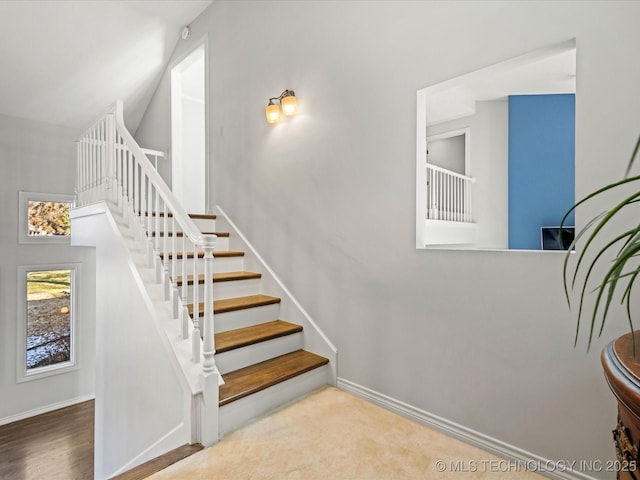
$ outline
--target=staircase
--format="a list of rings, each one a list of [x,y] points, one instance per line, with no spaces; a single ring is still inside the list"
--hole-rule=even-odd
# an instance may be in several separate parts
[[[217,236],[216,246],[213,251],[213,309],[216,325],[214,336],[215,362],[224,383],[219,387],[220,427],[220,436],[240,426],[249,419],[266,412],[329,381],[328,368],[329,359],[305,350],[304,330],[303,326],[280,319],[281,298],[263,293],[261,272],[244,270],[245,252],[241,250],[229,250],[231,234],[217,227],[220,222],[216,215],[189,214],[201,231]],[[198,274],[197,278],[193,275],[170,276],[170,281],[185,298],[180,299],[186,306],[189,317],[198,319],[199,324],[204,323],[205,303],[200,301],[196,307],[188,299],[194,298],[193,289],[199,289],[198,298],[204,298],[205,274]],[[194,251],[178,251],[167,254],[169,271],[193,271]],[[182,238],[182,232],[168,232],[167,237]],[[252,396],[266,390],[258,401]],[[203,262],[204,254],[200,253],[196,261]],[[278,389],[287,392],[284,399]],[[165,261],[165,255],[160,253],[160,260]],[[165,233],[161,231],[159,237],[164,237]]]
[[[187,443],[209,446],[227,433],[261,415],[328,383],[336,385],[336,349],[236,226],[219,206],[213,214],[187,214],[123,124],[122,103],[118,103],[89,128],[78,142],[78,161],[76,207],[72,213],[72,245],[96,245],[97,284],[110,286],[98,291],[98,336],[96,406],[96,471],[107,479]],[[160,332],[138,338],[127,338],[133,332]],[[170,365],[172,372],[156,371],[159,364]],[[153,425],[148,431],[138,425],[132,432],[130,423]],[[132,284],[141,298],[133,297]],[[166,394],[179,388],[181,394]],[[132,397],[123,403],[122,394]],[[142,393],[138,402],[134,391]]]

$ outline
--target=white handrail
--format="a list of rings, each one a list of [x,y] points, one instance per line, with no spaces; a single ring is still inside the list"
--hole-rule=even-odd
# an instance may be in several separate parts
[[[458,178],[463,179],[472,183],[475,183],[475,178],[463,175],[453,171],[440,167],[436,165],[427,163],[427,170],[437,171],[446,174],[446,175]]]
[[[149,155],[162,158],[165,156],[165,152],[160,151],[141,147],[142,152],[146,154],[145,155],[149,156]]]
[[[153,164],[155,169],[157,170],[158,166],[158,158],[164,158],[165,156],[165,152],[155,150],[146,148],[141,148],[142,152],[148,157],[146,158],[153,157]]]
[[[192,343],[192,362],[202,364],[200,380],[203,402],[208,405],[201,416],[203,443],[210,445],[217,436],[217,387],[222,381],[215,364],[213,285],[213,252],[217,236],[213,234],[203,234],[148,159],[147,154],[165,156],[162,152],[141,148],[124,125],[122,101],[117,101],[101,118],[91,124],[77,142],[78,168],[76,174],[76,205],[80,206],[97,201],[112,201],[120,208],[135,236],[147,249],[148,266],[156,269],[156,281],[163,284],[165,299],[172,301],[174,319],[181,322],[182,337],[187,340],[191,329]],[[200,253],[205,254],[204,314],[201,319],[198,289],[198,259]],[[186,289],[186,258],[189,251],[193,252],[194,289]],[[180,237],[183,260],[182,276],[183,280],[182,296],[178,290],[177,277],[178,244]],[[193,326],[190,330],[188,305],[192,305]]]
[[[182,227],[184,232],[193,243],[200,243],[201,232],[190,217],[159,174],[156,169],[152,168],[152,164],[134,139],[124,125],[123,112],[123,105],[121,101],[117,101],[115,113],[116,127],[117,131],[123,137],[124,142],[133,153],[143,171],[156,188],[167,208],[173,215]]]

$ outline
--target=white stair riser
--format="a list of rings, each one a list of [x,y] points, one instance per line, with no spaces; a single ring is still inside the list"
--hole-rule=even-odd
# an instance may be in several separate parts
[[[226,298],[231,298],[258,294],[261,293],[261,283],[260,279],[250,279],[248,280],[218,282],[214,282],[214,286],[213,290],[214,300]],[[198,287],[198,294],[200,299],[204,298],[204,285],[200,284]],[[187,287],[187,298],[191,298],[193,294],[193,285]],[[182,287],[178,287],[181,296],[182,294]]]
[[[225,374],[238,369],[298,350],[303,348],[304,341],[302,332],[293,334],[222,353],[215,356],[216,364],[221,374]]]
[[[174,240],[176,243],[176,248],[178,252],[183,251],[183,237],[167,237],[167,248],[171,253],[174,248]],[[214,251],[218,250],[221,251],[229,250],[229,237],[218,237],[214,247]],[[151,237],[154,243],[154,247],[163,250],[164,248],[164,243],[165,237]],[[187,251],[193,251],[194,249],[191,241],[187,239],[186,243],[186,247]],[[159,242],[155,241],[159,239]]]
[[[327,384],[329,370],[327,365],[325,365],[257,393],[228,404],[220,408],[219,415],[219,431],[221,437],[226,434],[244,425],[249,420],[264,414],[286,403],[296,399],[310,392]]]
[[[241,271],[244,267],[244,257],[215,257],[215,250],[214,253],[213,271],[217,273],[233,271]],[[193,267],[194,259],[180,259],[176,260],[177,276],[182,275],[182,263],[186,261],[187,275],[193,275]],[[199,273],[204,273],[204,266],[203,259],[198,259],[199,265],[198,264]],[[169,265],[170,272],[172,272],[171,262],[170,260]]]
[[[216,232],[216,220],[210,219],[199,219],[197,218],[192,220],[201,232]],[[167,231],[173,232],[173,223],[171,218],[168,218]],[[148,227],[152,231],[156,231],[156,225],[152,216],[151,222]],[[160,221],[158,228],[160,232],[164,232],[164,224],[163,219],[161,216]],[[175,231],[180,232],[184,230],[176,222],[176,227]]]
[[[215,332],[222,332],[267,322],[279,319],[280,304],[277,304],[256,307],[230,312],[214,314]]]
[[[216,231],[216,220],[214,219],[202,219],[196,218],[191,220],[193,220],[193,221],[196,225],[201,231],[206,232]]]

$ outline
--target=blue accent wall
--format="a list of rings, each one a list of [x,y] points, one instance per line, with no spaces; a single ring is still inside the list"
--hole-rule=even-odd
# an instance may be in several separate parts
[[[575,94],[558,94],[556,95],[518,95],[509,97],[509,145],[508,149],[509,215],[509,249],[541,249],[540,226],[558,226],[565,212],[575,203]],[[573,214],[566,225],[574,225]]]

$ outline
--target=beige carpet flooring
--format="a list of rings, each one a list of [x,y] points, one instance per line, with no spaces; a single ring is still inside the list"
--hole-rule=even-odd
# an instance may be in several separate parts
[[[437,480],[462,479],[468,480],[493,479],[538,480],[542,477],[492,455],[397,415],[382,408],[332,387],[325,387],[224,437],[217,445],[199,452],[150,477],[151,480],[175,479],[188,480],[232,480],[290,479],[311,480],[317,479],[366,480],[432,479]]]

